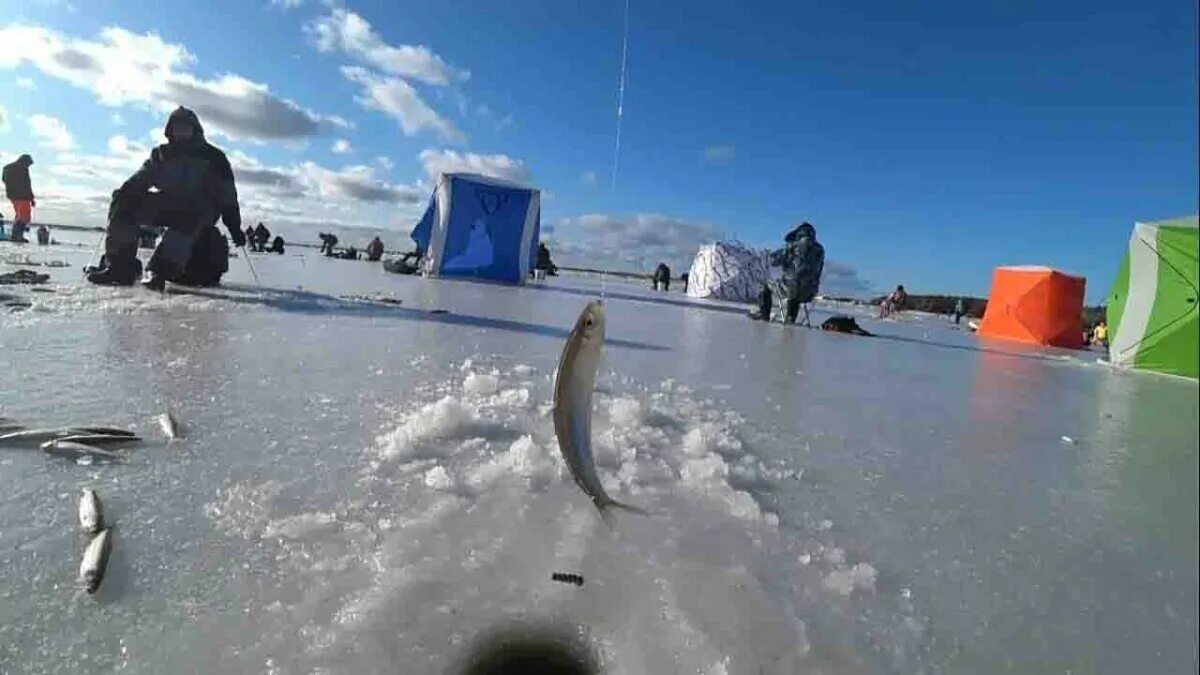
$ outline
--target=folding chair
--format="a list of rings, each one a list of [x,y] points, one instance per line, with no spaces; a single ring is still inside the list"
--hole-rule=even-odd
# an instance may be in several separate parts
[[[768,281],[767,285],[772,294],[774,302],[772,309],[771,322],[786,323],[786,313],[788,294],[788,289],[782,280],[773,278]],[[801,303],[797,323],[802,326],[811,327],[809,311],[809,303]]]

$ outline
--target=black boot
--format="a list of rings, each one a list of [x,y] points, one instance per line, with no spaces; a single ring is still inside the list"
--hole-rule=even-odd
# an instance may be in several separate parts
[[[131,286],[137,280],[138,273],[134,265],[127,265],[111,266],[111,265],[89,273],[86,279],[93,284],[104,285],[108,285]]]

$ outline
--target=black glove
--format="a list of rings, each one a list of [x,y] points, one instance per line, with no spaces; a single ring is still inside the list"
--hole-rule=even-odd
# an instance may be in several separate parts
[[[244,233],[240,228],[232,227],[228,228],[232,242],[234,243],[235,247],[244,247],[246,243],[246,238]]]

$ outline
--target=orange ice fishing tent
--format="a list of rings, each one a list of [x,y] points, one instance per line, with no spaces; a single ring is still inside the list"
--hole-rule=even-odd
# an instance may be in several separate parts
[[[981,336],[1009,339],[1033,344],[1077,348],[1082,346],[1081,319],[1086,279],[1046,267],[1034,266],[1010,266],[995,268],[986,311],[978,331]]]

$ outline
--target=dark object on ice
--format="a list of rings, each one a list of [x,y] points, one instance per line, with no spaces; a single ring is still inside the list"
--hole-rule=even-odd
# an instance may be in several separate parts
[[[546,276],[556,276],[558,267],[552,261],[550,251],[544,242],[539,242],[538,247],[535,265],[535,270],[539,270],[544,271]]]
[[[134,264],[141,225],[168,227],[148,267],[151,272],[168,280],[180,280],[187,270],[189,258],[200,253],[200,248],[219,218],[223,221],[235,245],[245,245],[233,171],[224,153],[208,143],[198,117],[190,110],[180,107],[169,116],[164,132],[168,142],[155,148],[140,169],[114,191],[109,210],[105,244],[106,266],[88,275],[89,281],[102,284],[129,284],[135,280]]]
[[[440,309],[434,309],[429,312],[431,314],[439,315],[444,314],[448,314],[449,312],[448,310]]]
[[[654,289],[666,292],[669,291],[670,279],[670,268],[664,263],[659,263],[656,268],[652,276]]]
[[[37,229],[36,233],[38,245],[49,245],[50,241],[50,229],[43,224],[40,224]]]
[[[680,275],[680,278],[683,284],[683,291],[686,295],[688,289],[689,277],[689,273],[685,272]]]
[[[580,587],[584,584],[584,580],[582,576],[577,574],[571,573],[554,572],[551,577],[553,581],[564,583],[573,584]]]
[[[367,246],[365,250],[368,261],[375,262],[379,261],[384,253],[384,245],[377,235]]]
[[[270,252],[278,254],[284,254],[285,250],[285,240],[279,235],[275,236],[269,249]]]
[[[260,221],[253,231],[253,238],[251,239],[252,249],[257,252],[265,252],[267,243],[270,239],[270,230]]]
[[[415,274],[419,270],[420,258],[420,253],[415,251],[406,253],[394,258],[387,259],[382,262],[383,267],[386,271],[395,273],[408,275]]]
[[[355,247],[351,246],[344,249],[341,254],[335,255],[334,257],[347,260],[359,260],[359,251]]]
[[[858,325],[853,317],[846,316],[834,316],[822,323],[821,330],[869,337],[873,335]]]
[[[0,284],[6,285],[25,284],[39,284],[46,283],[50,278],[48,274],[44,274],[25,269],[19,269],[13,272],[0,274]]]
[[[334,234],[320,233],[318,235],[322,242],[320,252],[327,256],[334,256],[334,247],[338,244],[338,239]]]
[[[84,272],[92,283],[103,285],[117,285],[130,286],[142,276],[143,270],[140,260],[134,258],[130,266],[117,269],[108,265],[106,256],[102,254],[98,266],[91,266],[84,268]]]
[[[764,284],[758,295],[756,308],[752,310],[749,315],[752,319],[766,321],[770,321],[773,307],[773,295],[768,285]]]
[[[450,671],[456,675],[598,675],[602,672],[597,657],[582,636],[583,631],[577,626],[565,625],[559,620],[542,624],[516,623],[487,630],[475,639],[465,659]]]

